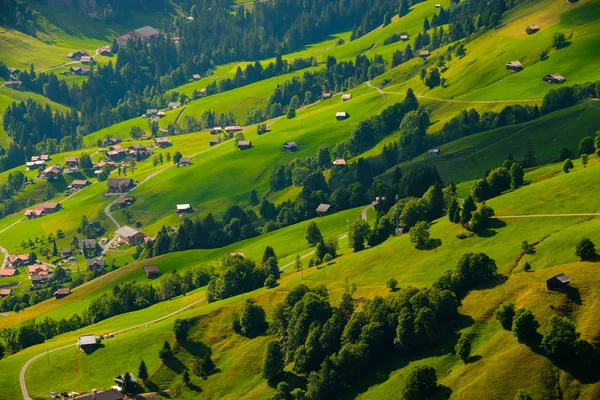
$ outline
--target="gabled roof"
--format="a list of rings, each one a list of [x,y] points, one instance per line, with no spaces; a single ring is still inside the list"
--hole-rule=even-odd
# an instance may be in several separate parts
[[[177,210],[188,210],[192,208],[190,204],[179,204],[175,207],[177,207]]]
[[[150,26],[146,26],[137,29],[133,31],[135,32],[142,36],[147,37],[151,37],[158,34],[160,32],[154,28]]]
[[[83,335],[85,336],[80,336],[77,342],[77,346],[93,345],[97,344],[98,338],[94,335]]]
[[[117,230],[116,234],[123,237],[132,237],[141,232],[129,226],[123,226]]]
[[[328,211],[331,207],[331,205],[322,203],[317,207],[316,212],[323,213]]]
[[[341,98],[343,100],[348,100],[352,98],[352,94],[343,94]]]
[[[150,265],[152,266],[144,266],[144,270],[146,274],[151,274],[158,273],[159,271],[158,266],[154,265]]]
[[[560,274],[555,276],[554,278],[560,281],[560,282],[565,284],[570,282],[570,278],[568,277],[563,273]]]
[[[170,143],[170,139],[167,137],[158,137],[154,139],[155,144],[156,143]]]
[[[251,145],[251,141],[243,140],[242,140],[238,142],[238,147],[241,146],[249,146]]]
[[[336,165],[346,165],[346,161],[343,159],[337,159],[333,161],[333,164]]]
[[[53,295],[55,296],[58,295],[69,295],[71,292],[69,288],[60,288],[56,290]]]
[[[16,275],[17,271],[16,269],[7,267],[5,268],[0,268],[0,277],[11,276],[12,276]]]

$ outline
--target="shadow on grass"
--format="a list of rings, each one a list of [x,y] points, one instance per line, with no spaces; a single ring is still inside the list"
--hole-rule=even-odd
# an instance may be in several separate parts
[[[195,383],[190,382],[190,383],[186,385],[189,389],[193,391],[198,393],[202,392],[202,388],[201,387],[194,384]]]
[[[433,400],[445,400],[450,399],[452,394],[452,390],[448,387],[443,385],[438,385],[438,387],[436,391],[430,399]]]
[[[288,371],[284,371],[283,374],[283,381],[284,381],[289,384],[289,385],[292,390],[296,388],[299,388],[303,390],[306,390],[307,386],[307,380],[304,378],[292,372]],[[277,387],[277,384],[275,384],[275,385],[271,387]]]
[[[91,355],[92,354],[98,350],[103,348],[106,346],[102,343],[100,343],[90,348],[86,348],[86,349],[82,351],[87,355]]]
[[[465,363],[468,364],[476,363],[478,361],[482,359],[482,356],[480,355],[473,355],[467,359]]]
[[[505,283],[508,279],[508,276],[499,274],[487,282],[483,283],[472,288],[470,291],[483,290],[490,289]]]
[[[190,354],[197,357],[203,357],[207,355],[210,356],[212,355],[212,350],[207,346],[201,342],[198,342],[188,339],[178,341],[178,344],[186,351]]]
[[[173,356],[172,356],[165,360],[164,361],[164,365],[165,365],[170,369],[178,374],[181,374],[186,368],[186,367],[180,360]]]
[[[565,293],[569,300],[578,305],[582,305],[582,302],[578,287],[568,286]]]

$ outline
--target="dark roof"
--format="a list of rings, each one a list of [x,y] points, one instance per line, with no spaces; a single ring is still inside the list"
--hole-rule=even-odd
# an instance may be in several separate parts
[[[94,249],[96,245],[96,240],[92,239],[81,239],[83,240],[79,240],[79,248],[82,249],[85,247],[85,248],[90,249]]]
[[[54,293],[54,295],[69,295],[71,292],[69,288],[58,288]]]
[[[141,35],[145,37],[150,37],[158,34],[159,32],[154,28],[150,26],[144,26],[144,27],[137,29],[133,32],[136,32]]]
[[[152,266],[146,266],[145,265],[144,270],[147,275],[150,274],[158,273],[159,271],[158,266],[154,265],[150,265]]]
[[[562,283],[564,283],[565,284],[570,282],[570,278],[568,277],[563,273],[562,273],[552,278],[556,279]]]
[[[92,267],[96,266],[105,267],[106,265],[106,261],[104,260],[99,260],[93,259],[91,260],[87,260],[87,263],[88,267]]]
[[[110,187],[115,187],[119,188],[124,186],[125,187],[129,187],[133,182],[134,181],[130,178],[109,178],[107,184]]]

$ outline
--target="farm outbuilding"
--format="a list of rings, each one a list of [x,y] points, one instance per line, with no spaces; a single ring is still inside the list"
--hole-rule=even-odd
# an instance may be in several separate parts
[[[176,207],[177,213],[180,214],[190,212],[194,211],[193,210],[192,206],[189,204],[178,204]]]
[[[333,165],[340,166],[345,166],[346,164],[346,163],[345,159],[337,159],[333,161]]]
[[[535,25],[529,25],[526,30],[528,34],[532,34],[536,33],[541,30],[540,29],[539,26]]]
[[[560,84],[564,83],[566,80],[566,78],[561,75],[557,74],[551,74],[543,77],[543,81],[547,83],[551,83]]]
[[[159,148],[163,148],[167,147],[172,144],[171,143],[170,139],[167,137],[159,137],[154,139],[154,143],[155,147]]]
[[[152,265],[150,266],[145,266],[144,268],[144,272],[147,278],[151,278],[161,273],[160,272],[157,265]]]
[[[336,120],[344,120],[348,118],[349,116],[347,112],[336,112]]]
[[[428,50],[422,50],[419,52],[419,56],[422,58],[425,58],[429,56],[430,55],[430,51]]]
[[[512,61],[506,64],[506,69],[512,71],[516,72],[521,70],[523,69],[523,65],[518,61]]]
[[[331,205],[322,203],[322,204],[319,205],[316,210],[317,215],[321,215],[320,216],[328,214],[331,210],[332,210]]]
[[[549,290],[562,291],[566,291],[568,288],[570,282],[570,278],[568,277],[563,273],[562,273],[548,279],[546,282],[547,289]]]
[[[109,193],[122,193],[126,192],[131,189],[134,185],[134,181],[130,178],[109,178],[107,182],[108,190]]]
[[[296,143],[292,141],[288,141],[282,145],[282,150],[287,151],[296,151],[297,149],[297,145]]]
[[[58,288],[53,294],[53,295],[56,299],[60,299],[65,297],[71,294],[71,292],[69,288]]]
[[[352,94],[343,94],[341,98],[342,101],[347,101],[351,99],[352,98]]]
[[[252,141],[242,140],[237,143],[237,146],[239,150],[243,150],[250,149],[252,146]]]
[[[77,342],[77,346],[82,350],[85,351],[93,348],[97,346],[99,342],[99,338],[97,336],[93,335],[83,335],[85,336],[80,336]]]
[[[210,139],[209,143],[211,147],[219,143],[219,139],[218,137],[214,137]]]

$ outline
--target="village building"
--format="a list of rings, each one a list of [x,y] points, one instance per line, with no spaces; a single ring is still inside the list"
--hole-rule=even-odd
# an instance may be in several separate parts
[[[323,99],[330,99],[332,97],[332,93],[328,92],[326,92],[321,95],[322,100]]]
[[[115,162],[113,161],[101,161],[97,163],[94,168],[101,171],[104,167],[105,166],[109,166],[110,170],[114,169],[115,165]]]
[[[117,239],[120,243],[135,245],[141,243],[146,235],[142,232],[138,230],[128,226],[123,226],[116,231]]]
[[[78,50],[80,51],[71,52],[67,53],[67,57],[73,59],[79,60],[83,57],[85,56],[89,56],[89,54],[87,50]]]
[[[181,107],[181,102],[169,102],[168,104],[168,108],[173,109],[175,109]]]
[[[21,71],[17,68],[9,68],[9,72],[10,76],[14,76],[18,75]]]
[[[214,137],[210,139],[209,143],[211,147],[219,143],[220,141],[221,140],[217,137]]]
[[[209,133],[212,134],[220,134],[222,131],[222,127],[218,126],[220,127],[214,127],[209,129]]]
[[[96,61],[90,56],[83,56],[82,58],[81,56],[80,62],[83,64],[92,64]]]
[[[319,205],[316,210],[317,215],[322,216],[328,214],[332,209],[331,205],[322,203],[322,204]]]
[[[428,50],[422,50],[419,52],[419,56],[423,58],[425,58],[429,56],[430,55],[430,51]]]
[[[147,278],[151,278],[156,276],[160,274],[160,272],[157,265],[152,265],[150,266],[143,266],[144,272]]]
[[[24,213],[25,217],[28,219],[33,219],[45,215],[44,211],[43,210],[35,209],[27,209]]]
[[[230,251],[229,256],[234,257],[234,256],[238,256],[242,258],[245,258],[245,254],[242,252],[231,252]]]
[[[24,265],[28,265],[30,263],[29,256],[28,254],[22,254],[18,255],[9,255],[8,258],[8,262],[11,267],[16,268],[20,267]]]
[[[93,335],[83,335],[85,336],[80,336],[77,342],[77,345],[80,349],[84,351],[89,350],[96,347],[99,343],[99,339],[97,336]]]
[[[343,94],[341,98],[342,101],[347,101],[351,99],[352,98],[352,94]]]
[[[65,165],[67,166],[74,167],[78,166],[79,160],[79,158],[77,157],[65,157],[64,160]]]
[[[109,46],[107,46],[97,49],[98,54],[102,55],[103,56],[112,56],[112,52]]]
[[[71,294],[71,292],[69,288],[58,288],[53,294],[53,295],[56,299],[60,299],[65,297]]]
[[[20,89],[22,86],[22,81],[18,80],[10,80],[6,82],[5,82],[4,86],[14,89]]]
[[[150,153],[146,147],[140,144],[135,144],[127,148],[127,153],[129,157],[135,159],[139,161],[144,159],[148,157]]]
[[[409,40],[409,35],[407,34],[402,34],[401,36],[400,34],[400,39],[401,41],[405,41]]]
[[[171,142],[168,137],[159,137],[154,139],[154,146],[158,148],[163,148],[167,147],[171,145]]]
[[[39,168],[45,167],[45,161],[41,160],[37,159],[39,160],[26,162],[26,170],[29,171],[36,169],[41,169]]]
[[[124,395],[117,390],[113,389],[106,391],[98,391],[94,389],[92,393],[76,397],[74,400],[120,400],[124,399]]]
[[[53,271],[45,265],[36,263],[32,265],[28,266],[28,274],[29,278],[34,285],[48,282],[51,278]]]
[[[81,66],[71,66],[69,70],[73,75],[83,76],[91,74],[90,73],[90,69],[89,67]]]
[[[343,120],[347,119],[349,115],[348,114],[347,112],[336,112],[336,120]]]
[[[238,140],[237,146],[239,150],[246,150],[251,148],[252,146],[252,142],[250,141],[244,140],[240,140],[239,142]]]
[[[441,4],[437,3],[433,6],[436,8],[441,8]]]
[[[46,202],[41,204],[36,207],[36,210],[41,210],[46,214],[53,213],[59,210],[61,206],[60,203],[52,202]]]
[[[230,133],[232,133],[242,131],[243,128],[240,126],[226,126],[225,128],[225,132]]]
[[[86,187],[89,183],[90,182],[86,180],[82,180],[76,179],[78,180],[74,180],[71,184],[72,187],[76,189],[81,189]]]
[[[518,61],[512,61],[506,64],[506,69],[515,72],[520,71],[523,69],[523,65]]]
[[[115,145],[110,147],[106,153],[107,158],[114,163],[114,162],[122,159],[128,152],[128,150],[123,148],[119,145]]]
[[[106,137],[103,141],[103,146],[112,146],[118,144],[122,142],[122,138],[120,137]]]
[[[123,193],[129,190],[134,187],[134,181],[130,178],[109,178],[107,182],[108,189],[108,193]]]
[[[158,109],[147,109],[144,115],[145,118],[150,118],[156,116],[158,112]]]
[[[52,180],[56,180],[61,174],[61,170],[60,166],[54,165],[43,170],[39,177],[42,179]]]
[[[14,268],[6,267],[4,268],[0,268],[0,278],[3,277],[9,277],[13,276],[17,274],[17,270]]]
[[[199,80],[201,79],[201,75],[199,74],[193,74],[192,77],[193,80]]]
[[[136,38],[146,41],[151,39],[159,34],[159,33],[160,32],[151,26],[143,26],[145,27],[139,28],[129,33],[131,35]]]
[[[535,25],[529,25],[526,30],[528,34],[533,34],[539,32],[540,30],[539,26]]]
[[[337,159],[333,161],[333,165],[340,166],[345,166],[346,164],[346,163],[345,159]]]
[[[189,204],[180,204],[176,205],[177,214],[189,213],[187,212],[192,212],[193,210],[192,206]]]
[[[159,118],[165,117],[166,115],[167,114],[163,111],[158,111],[160,112],[157,112],[156,116]]]
[[[11,295],[12,291],[12,289],[8,289],[5,288],[1,289],[0,290],[0,297],[6,297]]]
[[[562,273],[548,279],[546,282],[547,289],[550,290],[559,291],[563,292],[567,290],[570,282],[570,278],[563,273]]]
[[[61,256],[64,258],[72,256],[73,252],[72,249],[68,248],[65,248],[61,249]]]
[[[135,200],[133,197],[129,196],[124,196],[126,197],[122,197],[117,200],[117,205],[120,207],[125,207],[131,205]]]
[[[106,266],[106,261],[102,259],[88,259],[90,260],[86,260],[88,269],[89,271],[104,269]]]
[[[438,148],[428,149],[428,153],[430,157],[438,156],[440,153],[440,149]]]
[[[180,165],[178,166],[187,166],[191,165],[191,158],[181,158],[178,164]]]
[[[78,245],[81,253],[84,254],[89,254],[89,251],[95,252],[96,246],[96,240],[94,239],[82,239],[78,241]]]
[[[282,150],[287,151],[296,151],[297,149],[298,148],[296,143],[292,141],[288,141],[282,145]]]
[[[565,82],[566,80],[566,78],[561,75],[557,74],[550,74],[552,75],[547,75],[543,77],[543,81],[547,83],[561,84]]]

